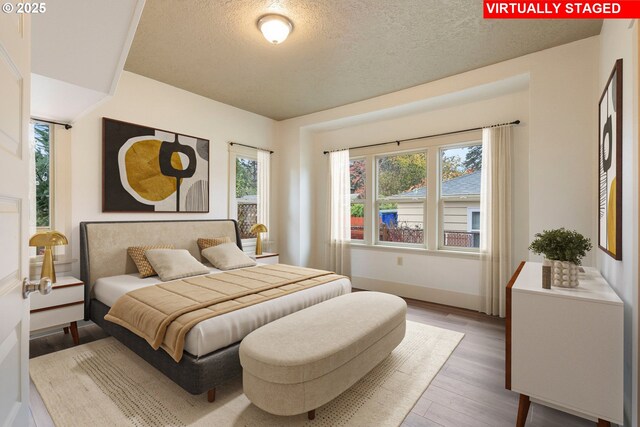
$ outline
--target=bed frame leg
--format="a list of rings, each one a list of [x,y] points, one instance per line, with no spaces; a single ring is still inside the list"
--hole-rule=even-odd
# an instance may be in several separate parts
[[[207,396],[208,402],[213,402],[215,401],[215,397],[216,389],[214,388],[209,390],[208,391]]]
[[[310,420],[314,420],[315,418],[315,409],[313,410],[308,411],[308,419]]]

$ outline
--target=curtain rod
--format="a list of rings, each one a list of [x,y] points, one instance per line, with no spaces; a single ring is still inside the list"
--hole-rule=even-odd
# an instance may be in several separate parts
[[[444,136],[480,130],[487,128],[516,125],[521,124],[520,120],[515,120],[515,121],[487,126],[466,129],[448,132],[417,137],[379,143],[346,148],[350,150],[364,148],[379,146],[390,144],[395,144],[400,145],[400,143],[405,142],[436,137]],[[334,150],[324,151],[325,156],[331,152],[340,151],[344,149],[336,149]]]
[[[52,124],[64,126],[65,129],[68,130],[72,128],[72,125],[71,125],[67,123],[63,123],[47,120],[34,117],[31,117],[31,120]]]
[[[241,143],[233,142],[232,142],[227,143],[231,146],[236,145],[259,150],[263,151],[267,151],[271,154],[275,153],[273,152],[275,151],[264,149],[259,147],[247,145]]]

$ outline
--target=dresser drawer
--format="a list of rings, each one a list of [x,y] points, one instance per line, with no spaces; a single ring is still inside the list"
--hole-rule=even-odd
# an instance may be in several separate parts
[[[81,283],[80,285],[68,286],[53,288],[50,294],[46,295],[43,295],[39,293],[33,293],[30,295],[31,311],[49,307],[55,307],[55,306],[84,301],[84,287]]]
[[[69,323],[80,320],[84,318],[84,303],[80,301],[80,303],[58,308],[35,312],[30,314],[30,331],[34,331],[59,325],[64,325],[68,326]]]

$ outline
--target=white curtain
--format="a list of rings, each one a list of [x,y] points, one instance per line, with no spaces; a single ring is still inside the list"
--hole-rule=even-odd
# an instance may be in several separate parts
[[[490,315],[505,317],[506,305],[506,285],[511,275],[512,208],[511,195],[511,126],[501,126],[500,127],[484,128],[483,133],[481,185],[481,208],[480,247],[483,275],[483,304],[482,311]]]
[[[257,222],[265,225],[269,231],[270,225],[269,221],[270,179],[270,163],[271,155],[269,151],[257,149],[257,172],[258,176],[257,183],[258,187],[257,206]],[[270,239],[269,238],[269,232],[267,232],[262,235],[264,248],[264,251],[268,251]]]
[[[349,247],[350,237],[350,189],[349,154],[349,150],[341,150],[329,153],[329,197],[328,207],[329,229],[329,269],[339,274],[349,275],[350,269]]]
[[[29,154],[30,158],[29,163],[29,236],[32,236],[37,230],[37,220],[36,197],[36,177],[35,150],[35,141],[34,128],[33,124],[29,124],[29,147],[30,145]],[[36,255],[36,248],[30,246],[29,251],[29,256],[32,257]]]

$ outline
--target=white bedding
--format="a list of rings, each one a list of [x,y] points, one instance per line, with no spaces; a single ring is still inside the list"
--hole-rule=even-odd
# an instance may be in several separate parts
[[[299,310],[351,291],[351,282],[347,279],[340,279],[321,285],[300,291],[258,304],[208,319],[197,324],[187,335],[185,341],[185,351],[193,355],[200,357],[239,341],[254,330],[270,322]],[[138,274],[129,274],[102,278],[98,279],[93,288],[95,298],[110,307],[114,304],[118,298],[128,292],[142,287],[154,285],[160,283],[159,277],[140,278]],[[212,274],[222,272],[210,266]]]

